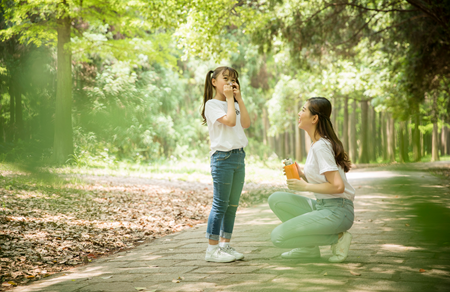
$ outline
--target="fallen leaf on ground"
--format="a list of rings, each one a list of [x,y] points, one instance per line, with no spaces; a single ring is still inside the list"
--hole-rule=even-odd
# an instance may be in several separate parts
[[[409,224],[405,224],[405,226],[409,227],[411,225]]]
[[[140,291],[146,290],[146,287],[133,287],[137,290]]]
[[[356,272],[350,271],[351,274],[355,276],[361,276],[361,274]]]
[[[109,279],[113,277],[111,276],[107,276],[103,277],[100,278],[104,279]]]
[[[422,273],[426,272],[426,270],[424,269],[420,269],[419,272]]]
[[[328,275],[326,271],[323,275],[323,276],[327,276]]]

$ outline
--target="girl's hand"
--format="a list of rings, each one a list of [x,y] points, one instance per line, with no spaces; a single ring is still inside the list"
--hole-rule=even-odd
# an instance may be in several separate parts
[[[308,185],[309,184],[302,179],[298,180],[299,179],[288,179],[287,181],[287,185],[290,190],[302,191],[306,191],[306,188]]]
[[[233,94],[237,101],[238,101],[242,100],[239,84],[235,83],[233,83],[233,86],[236,88],[233,88]]]
[[[225,96],[227,101],[231,99],[232,100],[234,101],[233,91],[233,87],[231,85],[227,84],[225,84],[223,90]]]

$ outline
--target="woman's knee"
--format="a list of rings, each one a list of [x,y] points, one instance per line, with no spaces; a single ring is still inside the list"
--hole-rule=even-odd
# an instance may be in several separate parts
[[[270,207],[274,206],[277,203],[275,202],[279,202],[281,199],[285,194],[286,193],[281,192],[275,192],[269,196],[268,201]]]
[[[278,229],[279,228],[275,228],[271,233],[271,240],[275,247],[281,247],[282,243],[282,237]]]

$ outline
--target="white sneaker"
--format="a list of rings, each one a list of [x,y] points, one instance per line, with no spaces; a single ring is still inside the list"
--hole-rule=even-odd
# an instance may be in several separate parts
[[[329,262],[338,263],[342,262],[347,258],[352,238],[352,234],[348,232],[344,232],[342,236],[335,245],[332,245],[331,248],[333,255],[333,256],[329,258]]]
[[[222,248],[223,251],[235,257],[237,259],[235,260],[240,260],[244,258],[244,255],[241,253],[237,252],[234,248],[229,245],[226,245],[228,246]]]
[[[205,258],[206,261],[215,262],[224,262],[224,263],[228,262],[232,262],[236,260],[235,256],[232,255],[224,251],[223,250],[221,247],[218,247],[214,249],[209,251],[207,249],[206,253]]]
[[[315,247],[305,247],[292,249],[291,251],[285,252],[281,254],[281,257],[287,259],[309,258],[317,258],[321,256],[320,254],[320,250],[318,246],[313,246]]]

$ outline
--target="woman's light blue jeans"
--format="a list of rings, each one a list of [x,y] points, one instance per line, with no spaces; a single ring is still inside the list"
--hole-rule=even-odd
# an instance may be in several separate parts
[[[236,213],[245,179],[245,153],[242,147],[227,152],[217,151],[211,156],[211,172],[213,180],[214,192],[212,207],[208,220],[206,238],[213,240],[219,240],[219,236],[227,239],[231,238],[235,220]]]
[[[271,234],[271,240],[275,246],[283,248],[292,248],[331,245],[337,243],[338,239],[338,234],[351,228],[354,220],[354,209],[353,202],[349,200],[341,198],[329,199],[320,199],[316,200],[290,193],[276,192],[271,195],[268,200],[271,209],[283,223],[275,228]]]

